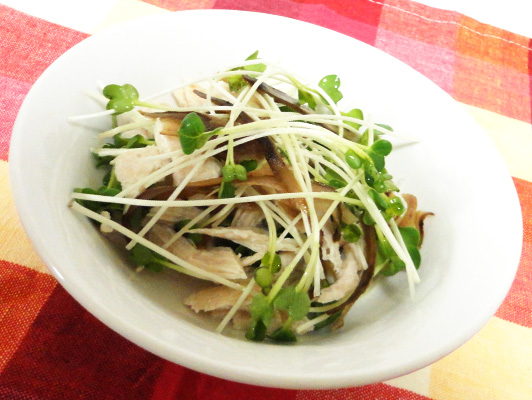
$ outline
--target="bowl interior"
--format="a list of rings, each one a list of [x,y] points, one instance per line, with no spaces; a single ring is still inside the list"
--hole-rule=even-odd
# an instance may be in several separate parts
[[[10,150],[11,185],[22,221],[39,254],[63,286],[90,312],[126,338],[164,358],[218,377],[254,384],[295,388],[319,388],[360,385],[388,379],[427,365],[455,349],[473,335],[495,312],[513,281],[520,253],[521,233],[520,209],[512,182],[498,154],[483,132],[450,97],[421,75],[395,59],[356,40],[316,26],[276,16],[232,11],[187,11],[149,18],[95,35],[68,51],[42,75],[30,92],[17,118]],[[98,232],[88,220],[68,209],[69,195],[73,188],[94,185],[100,180],[89,153],[98,132],[110,127],[108,118],[71,123],[67,117],[101,111],[101,106],[83,92],[97,89],[97,83],[134,83],[143,98],[179,84],[183,79],[193,79],[234,65],[258,49],[262,57],[271,59],[313,83],[331,72],[341,76],[344,108],[360,107],[376,121],[391,125],[398,134],[418,139],[418,143],[407,145],[399,139],[387,167],[403,191],[417,195],[421,209],[433,211],[435,216],[427,219],[420,284],[414,299],[410,299],[405,274],[379,280],[351,311],[342,329],[333,333],[310,335],[293,347],[245,342],[241,334],[228,330],[224,336],[213,333],[213,323],[185,308],[180,301],[190,292],[203,284],[171,272],[138,274]],[[294,30],[306,39],[295,45],[286,40]],[[505,218],[492,219],[494,204],[505,211]],[[223,20],[223,36],[214,28]],[[190,35],[200,29],[206,33]]]

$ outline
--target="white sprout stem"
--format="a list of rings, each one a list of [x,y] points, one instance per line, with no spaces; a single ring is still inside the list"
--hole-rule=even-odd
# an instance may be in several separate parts
[[[174,242],[190,230],[196,224],[201,221],[215,209],[218,207],[216,206],[211,206],[206,209],[202,211],[199,215],[192,219],[183,227],[170,238],[163,246],[165,249],[172,245]]]
[[[323,267],[319,255],[320,232],[318,219],[315,208],[314,199],[310,201],[307,200],[309,211],[311,227],[311,234],[313,238],[313,245],[311,251],[309,276],[314,278],[314,296],[319,296],[321,288],[320,285],[320,281],[324,274]],[[300,172],[305,180],[305,192],[312,192],[312,183],[307,166],[309,166],[303,155],[300,147],[294,136],[287,137],[293,142],[293,148],[300,164],[304,169],[304,176],[302,170]],[[304,291],[310,284],[310,278],[308,282],[309,283],[301,285]],[[298,164],[296,160],[296,165]]]
[[[75,116],[68,117],[68,121],[72,122],[84,120],[95,118],[98,118],[111,115],[115,113],[115,110],[104,110],[106,111],[102,111],[90,114]]]
[[[269,236],[268,253],[269,253],[272,260],[274,255],[277,242],[277,236],[276,232],[275,223],[271,212],[267,206],[261,201],[256,203],[261,209],[265,217],[267,223]]]
[[[199,162],[201,163],[196,164],[168,198],[168,202],[169,201],[175,200],[182,191],[194,176],[197,171],[203,166],[203,162]],[[161,206],[157,211],[153,217],[147,222],[138,234],[138,236],[143,237],[151,229],[164,213],[169,208],[166,206]],[[136,243],[133,239],[126,247],[127,250],[131,250]]]
[[[210,224],[214,227],[218,226],[222,223],[225,218],[232,210],[236,205],[232,203],[230,203],[225,206],[217,213],[212,217],[203,223],[204,227]],[[246,187],[241,187],[236,190],[235,194],[235,198],[239,198],[243,195],[246,190]]]
[[[206,159],[227,150],[227,145],[219,147],[217,146],[227,140],[227,137],[221,137],[216,139],[208,141],[203,153],[197,155],[193,154],[187,161],[177,160],[173,161],[146,177],[141,179],[118,194],[114,197],[123,197],[129,193],[139,188],[148,186],[157,182],[173,172],[191,165],[201,160]],[[324,131],[317,134],[306,129],[302,129],[280,128],[282,129],[273,129],[266,132],[260,131],[252,135],[246,132],[235,134],[235,138],[241,139],[233,144],[237,146],[266,136],[295,134],[308,137],[318,141],[324,142],[329,146],[338,136],[328,131],[331,135],[327,137],[327,134],[323,135]],[[355,151],[361,152],[359,148],[353,145],[353,143],[344,139],[340,139],[343,146],[347,146]],[[173,151],[165,156],[169,158],[175,155]],[[366,153],[362,152],[366,158],[368,157]],[[234,127],[239,128],[240,126]]]
[[[305,332],[310,328],[312,328],[319,323],[323,321],[324,321],[330,317],[330,315],[326,314],[324,314],[305,322],[301,324],[296,327],[296,333],[301,334]]]
[[[349,299],[356,289],[352,289],[354,290],[350,291],[340,299],[330,304],[329,304],[322,306],[318,306],[310,307],[309,312],[316,313],[320,313],[329,311],[338,307],[345,303]]]
[[[229,323],[236,313],[241,307],[246,299],[250,294],[255,284],[255,281],[252,277],[250,281],[242,292],[238,299],[217,327],[215,331],[218,333],[222,333],[223,330],[226,326]]]
[[[75,199],[134,206],[157,207],[163,206],[174,207],[194,207],[217,206],[231,203],[235,204],[252,203],[259,201],[295,199],[300,198],[304,199],[311,198],[315,198],[327,200],[338,200],[342,202],[359,206],[365,203],[359,200],[341,196],[336,192],[315,192],[307,193],[303,192],[287,193],[283,193],[266,195],[248,196],[240,198],[220,199],[175,200],[171,201],[165,200],[150,200],[130,198],[120,198],[100,195],[72,192],[70,198]]]
[[[155,122],[151,120],[146,121],[140,121],[134,122],[127,124],[121,125],[117,127],[107,131],[105,131],[98,135],[98,138],[109,138],[114,136],[117,134],[130,130],[148,127],[154,126]]]
[[[71,205],[72,209],[84,215],[113,229],[131,239],[173,262],[177,271],[199,278],[212,281],[239,290],[245,289],[240,285],[236,283],[212,273],[204,270],[193,265],[146,239],[137,235],[137,234],[118,223],[86,208],[76,202],[72,202]]]
[[[300,246],[303,242],[303,240],[300,233],[295,229],[295,225],[300,221],[302,217],[301,213],[291,220],[289,216],[285,212],[270,201],[266,201],[264,202],[273,213],[272,216],[279,225],[286,230],[279,236],[278,241],[279,243],[281,237],[283,238],[289,233],[291,233],[294,239]]]
[[[420,283],[420,278],[416,269],[413,263],[406,263],[406,269],[409,286],[410,294],[413,299],[415,293],[414,284]],[[409,254],[405,243],[397,225],[393,218],[390,222],[390,226],[393,233],[396,239],[403,250],[404,254]]]
[[[296,291],[301,291],[305,286],[305,281],[307,274],[317,276],[314,280],[317,284],[314,288],[314,294],[319,296],[320,288],[319,281],[323,272],[321,263],[319,259],[319,246],[320,232],[317,228],[318,222],[313,199],[306,199],[310,223],[313,229],[306,224],[307,219],[303,218],[308,237],[312,239],[311,248],[311,253],[304,273],[302,278],[296,287]],[[312,183],[307,166],[307,162],[302,155],[299,145],[296,139],[293,135],[281,136],[281,140],[288,154],[292,169],[293,174],[300,187],[301,191],[307,193],[312,192]],[[269,104],[274,110],[278,107],[270,96],[264,96]]]
[[[295,227],[297,224],[301,219],[301,214],[298,214],[290,223],[290,224],[284,226],[284,230],[278,238],[278,242],[281,242],[289,233],[296,232]],[[299,244],[301,243],[301,239],[300,235],[298,235],[298,239],[295,240],[299,242]]]

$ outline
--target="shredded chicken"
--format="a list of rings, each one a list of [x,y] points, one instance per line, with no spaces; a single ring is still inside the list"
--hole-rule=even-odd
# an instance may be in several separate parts
[[[224,286],[214,286],[199,291],[189,296],[185,299],[184,303],[189,306],[196,312],[208,312],[216,310],[229,310],[238,299],[242,293],[241,291]],[[243,304],[245,308],[250,304],[252,295],[258,291],[253,291],[246,299]]]
[[[221,174],[221,163],[212,156],[204,161],[203,166],[195,173],[190,182],[200,181],[219,177]],[[181,145],[178,137],[174,136],[160,135],[155,135],[157,147],[160,148],[162,153],[169,153],[182,150]],[[174,185],[179,185],[195,166],[193,164],[175,171],[172,175]],[[187,157],[187,161],[197,155],[192,155]],[[178,156],[174,156],[172,160],[176,160]]]
[[[159,221],[170,224],[172,226],[176,223],[183,220],[191,220],[201,214],[202,210],[196,207],[176,207],[172,208],[168,208],[160,218]],[[150,210],[147,217],[151,217],[156,214],[156,210]]]
[[[162,167],[167,163],[167,160],[149,158],[161,154],[159,148],[155,146],[148,146],[142,148],[130,150],[117,156],[114,161],[115,171],[116,178],[120,181],[123,190],[127,189],[142,179],[148,176]],[[127,193],[127,197],[135,198],[146,189],[143,185]]]
[[[190,232],[204,234],[209,236],[227,239],[246,247],[257,253],[264,253],[267,251],[269,239],[267,234],[263,230],[248,228],[237,228],[232,227],[228,228],[203,228],[190,230]],[[278,251],[296,251],[298,247],[294,239],[288,239],[284,238],[276,247]]]
[[[198,249],[185,238],[181,237],[166,249],[192,265],[227,279],[246,279],[247,277],[239,258],[230,248],[222,247],[216,247],[209,249]],[[172,237],[175,232],[169,226],[156,224],[148,233],[148,239],[160,246],[165,245]]]
[[[329,220],[322,230],[322,237],[321,252],[323,261],[328,261],[334,266],[338,266],[342,264],[342,258],[340,250],[340,242],[333,239],[334,230],[333,224]]]
[[[232,221],[230,226],[240,228],[240,227],[253,228],[259,226],[264,219],[264,213],[259,209],[257,209],[238,207],[235,213]]]

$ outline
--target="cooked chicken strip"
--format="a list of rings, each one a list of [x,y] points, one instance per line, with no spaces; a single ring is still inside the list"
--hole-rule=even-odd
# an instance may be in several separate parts
[[[124,190],[128,188],[140,180],[148,176],[165,165],[168,161],[167,160],[153,159],[148,158],[160,154],[160,150],[155,146],[147,146],[147,147],[131,150],[117,156],[114,161],[115,173],[116,177],[121,184]],[[128,193],[126,197],[134,198],[144,191],[146,187],[140,187]]]
[[[227,239],[246,247],[258,253],[264,253],[268,250],[269,237],[263,230],[255,228],[256,229],[246,228],[232,228],[211,228],[193,229],[189,232],[204,234],[209,236]],[[295,239],[285,238],[277,245],[276,249],[279,251],[297,251],[298,247]]]
[[[247,277],[239,258],[230,248],[224,247],[215,247],[211,249],[198,249],[187,239],[180,237],[166,249],[167,250],[193,265],[224,278],[229,279],[246,279]],[[170,227],[160,224],[155,224],[148,233],[148,239],[152,241],[159,246],[163,246],[171,239],[175,232]]]

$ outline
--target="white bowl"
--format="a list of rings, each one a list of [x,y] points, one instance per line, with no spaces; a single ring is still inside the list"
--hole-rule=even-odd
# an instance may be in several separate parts
[[[22,106],[13,131],[9,163],[12,188],[20,217],[35,247],[53,274],[73,297],[100,320],[132,342],[168,360],[214,376],[252,384],[290,388],[329,388],[369,384],[405,374],[427,365],[448,354],[473,336],[497,310],[512,282],[520,256],[522,233],[520,209],[513,183],[501,159],[484,133],[446,93],[409,67],[370,46],[324,28],[281,17],[244,12],[211,10],[182,12],[135,21],[89,38],[66,52],[36,82]],[[95,134],[109,126],[107,118],[72,125],[66,117],[100,111],[100,106],[82,92],[95,88],[98,78],[105,83],[133,83],[145,97],[190,78],[198,77],[239,62],[258,48],[261,56],[271,59],[313,82],[332,72],[341,76],[345,103],[371,111],[374,119],[392,125],[396,131],[419,139],[418,144],[396,149],[387,165],[403,191],[416,194],[422,208],[436,213],[426,224],[426,237],[422,252],[421,281],[414,300],[410,299],[404,273],[382,281],[358,301],[340,331],[307,337],[295,345],[286,346],[249,342],[232,332],[226,336],[213,333],[212,326],[182,305],[181,300],[195,284],[173,272],[137,275],[96,231],[88,220],[66,207],[73,188],[98,184],[88,148],[95,143]]]

